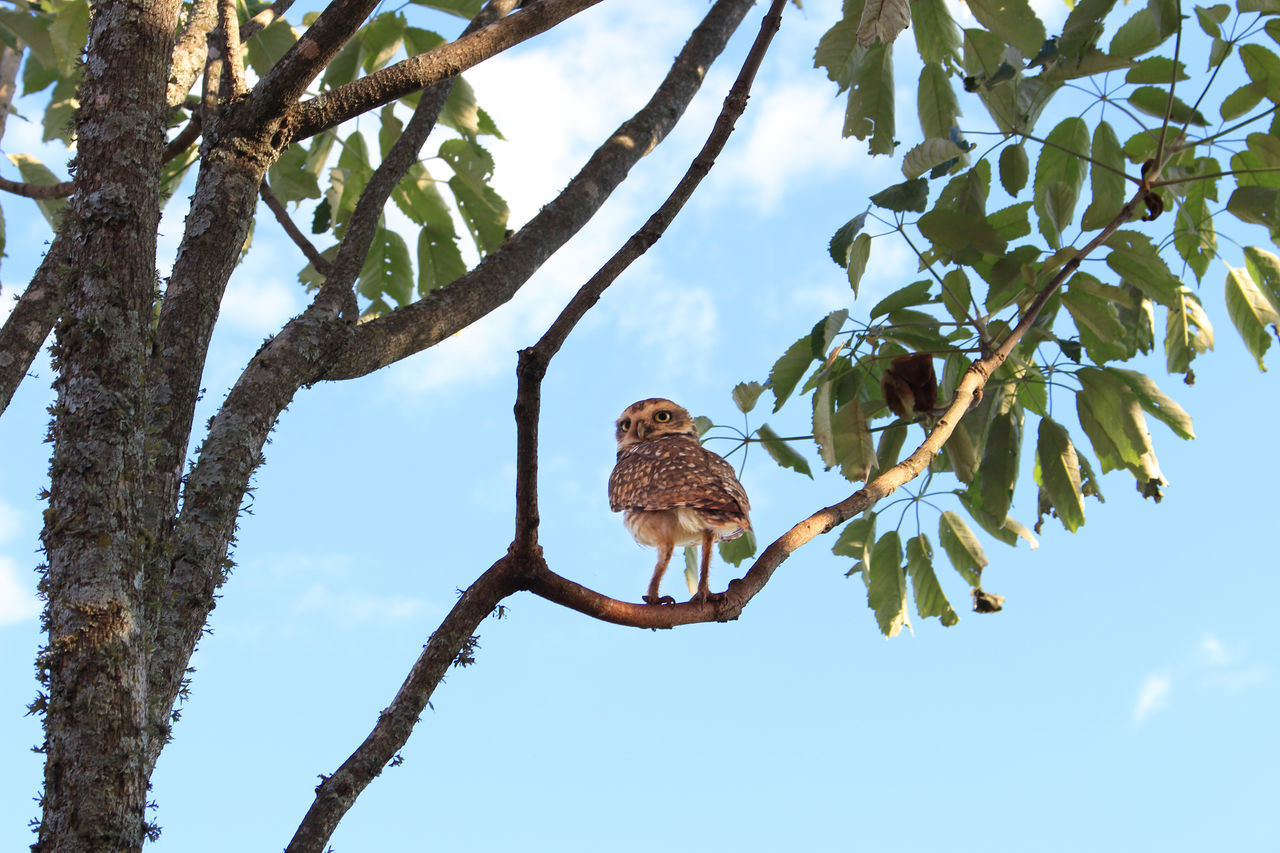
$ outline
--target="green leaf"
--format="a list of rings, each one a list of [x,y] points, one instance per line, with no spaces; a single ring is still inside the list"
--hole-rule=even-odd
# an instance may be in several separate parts
[[[875,449],[875,459],[877,470],[885,471],[897,464],[900,460],[902,448],[906,440],[908,423],[902,421],[898,421],[882,429],[879,442]],[[869,431],[866,436],[870,437]]]
[[[421,163],[415,163],[410,166],[405,176],[393,191],[392,197],[398,208],[416,224],[425,226],[441,237],[454,239],[457,235],[449,207],[437,188],[437,183]]]
[[[951,15],[945,0],[915,0],[911,3],[912,23],[918,54],[924,63],[950,66],[958,60],[961,42],[961,34]]]
[[[1242,221],[1263,226],[1269,229],[1274,236],[1280,228],[1280,190],[1271,187],[1257,186],[1238,186],[1233,192],[1227,203],[1227,210]]]
[[[45,14],[30,14],[12,9],[0,8],[0,39],[15,49],[20,40],[45,69],[58,69],[60,73],[67,74],[69,70],[61,64],[50,35],[50,27],[53,21]]]
[[[1120,320],[1113,304],[1086,291],[1073,286],[1063,293],[1062,302],[1070,314],[1080,335],[1080,341],[1088,353],[1090,360],[1097,364],[1115,360],[1123,360],[1133,355],[1125,346],[1126,329]]]
[[[940,64],[926,63],[921,72],[917,98],[917,111],[922,133],[927,138],[940,138],[950,140],[951,134],[956,127],[960,111],[950,77]]]
[[[403,238],[394,230],[379,227],[376,232],[368,255],[362,268],[357,286],[359,294],[375,302],[387,296],[395,300],[398,305],[408,304],[413,298],[413,269],[408,248]]]
[[[995,405],[987,429],[981,464],[969,492],[981,508],[994,517],[1003,518],[1008,514],[1017,480],[1020,458],[1023,417],[1021,409],[1015,405],[1015,395],[1004,391]]]
[[[857,236],[849,253],[848,278],[856,299],[860,281],[865,272],[869,258],[869,254],[871,243],[871,235],[863,233]]]
[[[917,226],[921,233],[934,244],[935,249],[948,250],[961,253],[971,250],[990,255],[1003,255],[1007,247],[1007,242],[985,219],[959,210],[936,207],[918,219]]]
[[[887,188],[875,194],[870,197],[871,202],[877,206],[897,212],[922,212],[926,209],[928,194],[928,181],[923,178],[917,178]]]
[[[259,77],[266,74],[298,40],[298,33],[282,18],[278,18],[250,39],[244,45],[248,64]]]
[[[1217,234],[1206,198],[1206,191],[1214,190],[1214,184],[1204,180],[1196,180],[1191,183],[1176,210],[1174,225],[1174,245],[1179,254],[1196,275],[1198,281],[1202,280],[1210,265],[1211,260],[1217,255]]]
[[[1001,184],[1009,195],[1016,197],[1026,185],[1029,172],[1028,158],[1024,146],[1020,145],[1008,145],[1001,152],[999,160],[999,172]]]
[[[966,152],[949,139],[930,138],[912,148],[903,158],[902,172],[909,179],[914,179],[942,163],[959,158]]]
[[[1156,84],[1167,85],[1176,78],[1180,82],[1190,79],[1182,62],[1175,63],[1170,57],[1154,56],[1143,60],[1130,68],[1125,78],[1125,83],[1136,84]]]
[[[1046,33],[1044,25],[1032,10],[1027,0],[968,0],[968,8],[981,24],[1007,44],[1017,47],[1026,57],[1035,56],[1045,41]]]
[[[315,174],[306,168],[307,153],[301,145],[291,145],[268,170],[268,181],[272,191],[282,203],[294,202],[310,198],[320,198],[322,194]]]
[[[829,253],[835,263],[844,269],[849,263],[849,257],[854,239],[862,229],[867,215],[865,212],[853,218],[846,223],[833,234],[829,244]]]
[[[850,2],[845,4],[842,19],[834,25],[820,38],[815,53],[814,68],[826,68],[829,79],[837,83],[839,92],[843,92],[852,84],[857,65],[865,53],[857,44],[857,32],[865,2]]]
[[[1196,355],[1213,349],[1214,341],[1212,328],[1198,297],[1187,288],[1183,287],[1178,291],[1175,303],[1168,311],[1165,344],[1167,368],[1170,373],[1186,373],[1190,368],[1190,364]]]
[[[902,561],[901,545],[896,530],[885,534],[874,547],[868,573],[868,604],[874,612],[881,632],[887,637],[895,636],[905,626],[910,626],[906,610],[907,600],[906,577]]]
[[[467,269],[454,236],[442,234],[428,226],[419,231],[417,248],[418,264],[418,294],[420,298],[434,290],[452,282],[464,274]]]
[[[959,491],[956,495],[970,515],[988,534],[1010,546],[1016,546],[1018,537],[1027,540],[1032,550],[1038,549],[1038,543],[1029,530],[1010,516],[997,518],[976,504],[969,491]]]
[[[933,567],[933,552],[927,537],[922,534],[908,539],[906,549],[907,571],[911,579],[916,609],[922,619],[938,616],[944,626],[949,627],[958,623],[959,618],[947,599],[935,574]]]
[[[57,177],[34,156],[23,153],[7,154],[9,160],[18,168],[21,177],[24,182],[36,185],[49,185],[61,183]],[[57,230],[59,215],[67,203],[67,199],[44,199],[34,201],[50,226]]]
[[[1137,371],[1118,368],[1107,368],[1110,372],[1118,376],[1126,382],[1136,395],[1140,404],[1145,411],[1171,428],[1174,433],[1185,440],[1195,439],[1192,418],[1178,403],[1162,392],[1151,378]]]
[[[1173,33],[1162,34],[1154,18],[1149,9],[1142,9],[1137,12],[1117,30],[1107,50],[1112,56],[1135,58],[1156,48]]]
[[[778,465],[783,467],[790,468],[812,479],[812,475],[808,462],[786,442],[782,440],[767,424],[762,424],[756,431],[759,438],[765,449]]]
[[[776,362],[770,372],[768,384],[775,397],[774,413],[778,411],[789,397],[814,360],[809,335],[805,335],[791,346]]]
[[[1280,57],[1261,44],[1251,43],[1239,46],[1239,54],[1249,78],[1256,83],[1264,85],[1266,89],[1266,97],[1273,102],[1280,102]]]
[[[1208,35],[1214,38],[1220,38],[1222,34],[1220,26],[1226,20],[1230,13],[1230,8],[1225,4],[1218,4],[1211,7],[1194,6],[1194,10],[1202,30]]]
[[[850,521],[841,532],[832,548],[833,555],[851,557],[857,560],[862,566],[855,566],[855,570],[859,570],[870,562],[872,549],[875,541],[875,513],[867,512],[863,516]]]
[[[721,541],[718,547],[721,557],[726,563],[736,566],[755,555],[757,548],[757,542],[754,530],[749,529],[741,535],[729,540]]]
[[[493,161],[488,152],[473,142],[461,139],[450,139],[440,146],[440,156],[456,173],[448,182],[457,200],[460,212],[482,256],[494,251],[505,242],[509,210],[507,204],[488,184],[493,168]]]
[[[483,0],[410,0],[416,5],[439,10],[456,16],[465,20],[470,20],[478,14],[483,5]]]
[[[764,386],[758,382],[752,381],[737,384],[732,392],[732,399],[739,410],[745,414],[750,412],[755,406],[758,399],[763,392]]]
[[[961,269],[952,269],[944,276],[941,289],[943,305],[951,316],[958,322],[965,322],[969,316],[969,311],[972,306],[971,290],[969,280]]]
[[[972,588],[980,585],[981,572],[990,563],[978,539],[958,513],[949,510],[942,512],[939,523],[939,536],[940,542],[954,568]]]
[[[923,304],[933,301],[929,294],[932,283],[928,280],[921,280],[905,286],[895,291],[876,304],[871,310],[868,318],[873,319],[905,307]]]
[[[1163,119],[1168,108],[1170,122],[1174,124],[1187,124],[1204,127],[1208,125],[1208,120],[1200,113],[1175,96],[1170,96],[1166,88],[1154,86],[1141,86],[1131,92],[1127,101],[1139,111],[1155,117]]]
[[[1280,258],[1268,252],[1253,246],[1245,246],[1244,251],[1246,268],[1252,281],[1259,287],[1269,300],[1272,308],[1280,312]]]
[[[833,463],[841,466],[841,475],[851,482],[866,481],[872,468],[876,466],[877,456],[865,415],[856,397],[844,403],[835,410],[831,424],[834,455]]]
[[[895,133],[893,68],[891,46],[881,43],[867,47],[855,69],[848,97],[843,135],[869,141],[869,154],[893,154]]]
[[[445,43],[446,39],[437,33],[432,31],[411,26],[406,26],[403,31],[404,45],[409,56],[416,56],[428,52]]]
[[[1082,388],[1077,395],[1077,411],[1081,425],[1090,439],[1104,472],[1122,468],[1130,470],[1140,484],[1161,480],[1145,418],[1137,396],[1124,378],[1111,371],[1083,366],[1076,374]]]
[[[1263,355],[1270,346],[1271,336],[1266,327],[1280,324],[1280,316],[1272,307],[1270,302],[1254,282],[1247,269],[1229,268],[1226,280],[1226,305],[1228,313],[1250,353],[1254,356],[1260,370],[1265,371]]]
[[[1074,532],[1085,523],[1084,498],[1081,488],[1081,472],[1076,452],[1066,429],[1049,418],[1042,416],[1038,430],[1035,480],[1047,495],[1060,520],[1068,531]]]
[[[361,37],[363,44],[362,68],[367,73],[383,68],[399,50],[404,41],[405,19],[397,12],[385,12],[375,16],[362,30]]]
[[[1053,249],[1061,248],[1061,232],[1073,218],[1074,210],[1086,172],[1086,162],[1081,156],[1089,147],[1088,127],[1079,117],[1070,117],[1059,123],[1050,133],[1037,161],[1034,186],[1035,208],[1039,217],[1040,230]]]
[[[440,122],[469,138],[475,139],[481,132],[479,109],[473,87],[462,76],[455,79],[448,98],[439,118]]]
[[[1244,115],[1256,107],[1266,94],[1267,87],[1265,82],[1251,82],[1240,87],[1223,99],[1219,109],[1223,121],[1231,121]]]
[[[1169,270],[1167,265],[1147,236],[1136,231],[1122,230],[1114,233],[1105,243],[1112,248],[1106,259],[1107,265],[1128,283],[1135,286],[1155,302],[1169,307],[1175,304],[1181,283]]]
[[[818,447],[820,457],[827,471],[836,464],[836,454],[832,427],[833,407],[831,382],[822,382],[816,389],[812,399],[813,411],[812,425],[814,440]]]
[[[1119,214],[1125,202],[1124,154],[1113,128],[1106,121],[1100,121],[1094,130],[1090,154],[1093,161],[1090,171],[1091,179],[1091,201],[1084,213],[1081,222],[1081,228],[1086,231],[1103,228]]]

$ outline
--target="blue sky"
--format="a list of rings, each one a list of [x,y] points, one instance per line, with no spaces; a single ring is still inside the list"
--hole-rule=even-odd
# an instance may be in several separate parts
[[[941,575],[962,622],[950,629],[914,618],[915,634],[880,637],[860,583],[820,539],[791,558],[736,623],[650,633],[599,623],[526,594],[510,599],[507,618],[484,623],[475,666],[451,671],[396,766],[372,784],[332,838],[336,850],[524,850],[773,849],[1134,850],[1272,849],[1280,842],[1277,641],[1266,617],[1279,592],[1272,442],[1280,412],[1273,377],[1258,372],[1222,309],[1222,271],[1211,272],[1201,289],[1218,341],[1190,388],[1156,362],[1142,366],[1196,418],[1194,443],[1152,426],[1168,489],[1161,505],[1140,499],[1128,474],[1104,476],[1105,505],[1089,500],[1087,525],[1075,536],[1048,520],[1037,551],[989,543],[984,585],[1007,598],[1002,614],[973,615],[959,576]],[[660,202],[702,141],[757,24],[757,9],[670,142],[648,157],[603,212],[506,307],[432,351],[360,381],[304,390],[279,422],[239,537],[237,564],[196,658],[192,698],[153,778],[161,851],[282,848],[310,802],[317,774],[331,772],[365,736],[460,589],[503,553],[512,533],[514,351],[533,342],[567,297]],[[653,552],[637,547],[607,506],[605,484],[614,460],[612,420],[631,401],[665,395],[721,423],[742,423],[728,392],[737,381],[763,378],[778,355],[830,309],[862,310],[915,275],[907,254],[877,241],[859,302],[825,252],[831,233],[899,175],[895,163],[867,161],[862,143],[838,139],[843,110],[824,74],[811,70],[812,49],[839,4],[813,1],[789,10],[738,132],[701,191],[661,242],[609,291],[554,361],[543,390],[542,545],[555,571],[612,596],[638,601],[652,569]],[[509,141],[494,144],[498,186],[521,223],[558,190],[602,137],[642,103],[706,4],[686,3],[655,10],[603,3],[548,40],[516,50],[467,75]],[[0,824],[4,847],[27,845],[40,779],[38,722],[22,715],[36,688],[30,663],[39,640],[34,595],[50,373],[45,359],[0,420]],[[262,219],[250,254],[231,285],[207,374],[204,421],[263,338],[303,305],[296,249]],[[803,478],[754,453],[743,474],[758,535],[766,541],[853,489],[835,474]],[[26,282],[46,234],[34,208],[6,198],[5,297]],[[804,403],[767,420],[784,435],[809,430]],[[3,149],[26,150],[36,131],[11,118]],[[904,89],[898,136],[914,139],[913,103]],[[161,245],[170,258],[182,225],[175,205]],[[1025,491],[1013,514],[1034,521],[1033,490]],[[722,589],[732,570],[716,562],[712,586]]]

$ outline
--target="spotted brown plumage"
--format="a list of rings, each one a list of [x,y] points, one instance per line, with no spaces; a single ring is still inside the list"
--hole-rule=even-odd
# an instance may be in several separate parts
[[[650,398],[630,405],[617,420],[617,463],[609,479],[610,508],[624,513],[624,524],[639,543],[658,548],[657,565],[644,600],[651,604],[673,603],[671,596],[658,596],[659,584],[676,546],[700,544],[702,548],[699,586],[693,600],[704,601],[713,597],[708,586],[711,548],[716,541],[731,539],[750,529],[748,497],[729,463],[700,445],[692,418],[685,409],[664,398]]]

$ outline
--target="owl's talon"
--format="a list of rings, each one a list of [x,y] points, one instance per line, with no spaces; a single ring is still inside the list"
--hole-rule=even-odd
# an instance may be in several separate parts
[[[672,596],[666,595],[658,597],[659,596],[644,595],[643,599],[646,604],[653,605],[672,605],[676,603],[675,600]]]
[[[691,603],[697,603],[701,604],[707,602],[718,603],[726,599],[726,593],[698,592],[690,600]]]

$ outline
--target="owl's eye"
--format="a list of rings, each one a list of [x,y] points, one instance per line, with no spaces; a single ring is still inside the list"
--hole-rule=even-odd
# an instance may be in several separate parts
[[[619,429],[624,432],[628,430],[631,424],[629,417],[619,420],[618,425]]]
[[[659,423],[664,423],[670,421],[671,417],[671,413],[666,410],[659,410],[654,415],[654,420]]]

